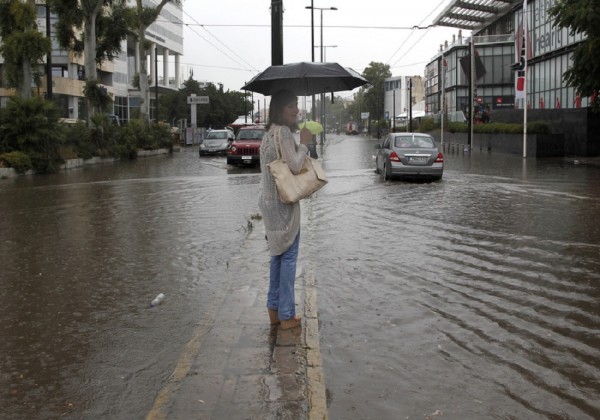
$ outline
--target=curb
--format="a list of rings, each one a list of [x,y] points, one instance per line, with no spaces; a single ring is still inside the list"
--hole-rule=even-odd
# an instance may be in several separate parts
[[[302,344],[306,351],[306,391],[308,406],[308,420],[327,420],[328,418],[326,399],[326,390],[322,364],[320,345],[316,285],[314,274],[311,269],[304,277],[304,287],[305,291],[304,302],[305,327],[302,336]]]

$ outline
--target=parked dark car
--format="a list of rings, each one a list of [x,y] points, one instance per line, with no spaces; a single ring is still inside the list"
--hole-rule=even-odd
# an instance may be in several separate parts
[[[208,155],[225,155],[234,137],[233,131],[226,129],[221,130],[211,130],[200,144],[199,149],[199,156]]]
[[[260,126],[251,126],[241,127],[235,139],[228,149],[227,156],[227,164],[232,165],[257,165],[260,161],[260,145],[265,132],[264,126]]]
[[[444,157],[432,136],[421,133],[389,133],[382,144],[376,146],[378,152],[376,158],[376,172],[382,175],[384,180],[403,177],[418,178],[437,180],[441,179],[443,174],[444,161]]]

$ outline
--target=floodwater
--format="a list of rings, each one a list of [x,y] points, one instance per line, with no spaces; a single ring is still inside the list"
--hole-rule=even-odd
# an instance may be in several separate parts
[[[312,266],[317,282],[322,357],[331,419],[482,419],[599,419],[600,415],[600,167],[563,160],[534,160],[498,154],[447,152],[445,176],[439,183],[383,182],[373,171],[376,140],[331,135],[322,156],[331,183],[303,204],[302,264]],[[251,217],[257,213],[258,170],[227,168],[224,158],[199,158],[195,148],[168,156],[92,167],[45,176],[25,176],[0,182],[0,279],[0,355],[0,418],[143,418],[190,337],[203,311],[234,275],[226,267],[247,236]],[[149,303],[159,292],[166,295],[165,303],[151,310]]]
[[[309,204],[311,211],[305,248],[316,267],[321,344],[331,419],[487,419],[599,419],[600,413],[600,167],[575,165],[572,160],[524,160],[520,157],[483,153],[447,153],[444,179],[438,183],[383,182],[373,172],[372,152],[361,138],[348,138],[328,145],[324,160],[331,183]]]
[[[196,147],[170,156],[141,159],[135,162],[102,165],[45,176],[26,176],[0,182],[0,252],[2,256],[0,300],[0,387],[2,394],[1,419],[68,418],[144,418],[152,406],[155,396],[166,381],[203,314],[234,274],[227,271],[228,261],[247,237],[248,222],[258,211],[256,196],[259,180],[257,170],[228,170],[224,158],[199,158]],[[164,304],[150,310],[149,304],[160,292],[165,294]]]

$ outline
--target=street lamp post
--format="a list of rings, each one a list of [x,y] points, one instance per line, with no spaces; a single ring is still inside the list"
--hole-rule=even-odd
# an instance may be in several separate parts
[[[312,58],[313,63],[314,61],[314,47],[315,49],[314,40],[314,13],[313,15],[314,10],[320,10],[320,29],[321,31],[320,36],[321,42],[321,46],[323,46],[323,11],[332,10],[338,10],[337,7],[330,7],[326,8],[314,7],[312,0],[311,2],[311,6],[304,7],[311,10],[311,41],[313,49]],[[321,62],[323,62],[323,49],[321,49]]]
[[[317,49],[315,48],[321,48],[322,56],[322,62],[327,62],[326,59],[326,49],[329,48],[336,48],[339,46],[335,45],[327,45],[321,46],[323,45],[318,45],[313,48]]]
[[[324,62],[324,57],[323,34],[323,11],[332,10],[339,10],[335,7],[330,7],[326,8],[314,7],[313,1],[311,1],[311,6],[306,6],[305,9],[311,9],[311,16],[315,16],[313,14],[314,10],[320,10],[320,28],[321,50],[321,62]],[[324,100],[324,94],[321,94],[321,105],[321,122],[323,122]],[[311,30],[313,34],[314,34],[314,17],[311,21]],[[323,143],[325,139],[325,134],[324,130],[321,134],[321,143]],[[313,63],[314,61],[314,35],[312,37],[313,57]],[[313,117],[314,115],[314,101],[313,99]]]
[[[320,96],[321,118],[322,123],[324,123],[324,129],[321,135],[321,144],[324,144],[326,132],[327,123],[325,113],[326,109],[325,102],[325,95],[323,92]],[[326,58],[326,54],[327,48],[337,48],[337,45],[319,45],[314,48],[321,48],[321,62],[327,62]]]

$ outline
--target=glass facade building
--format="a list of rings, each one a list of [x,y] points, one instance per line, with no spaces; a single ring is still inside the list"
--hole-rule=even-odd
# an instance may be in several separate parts
[[[472,26],[472,36],[464,39],[459,35],[458,39],[443,48],[425,68],[426,109],[429,114],[438,114],[441,110],[441,94],[443,85],[446,112],[467,111],[469,102],[469,65],[469,44],[473,40],[475,44],[476,79],[473,97],[475,109],[488,109],[515,108],[522,109],[525,105],[530,109],[562,109],[586,107],[590,99],[578,97],[573,87],[567,86],[563,79],[563,74],[571,66],[573,50],[586,36],[580,33],[571,34],[569,30],[555,27],[547,11],[557,0],[529,0],[526,13],[526,51],[527,56],[526,77],[526,105],[522,99],[515,99],[515,64],[519,62],[523,40],[523,10],[522,1],[503,2],[488,0],[490,11],[493,2],[509,4],[496,14],[490,13],[479,20],[473,18],[472,13],[464,13],[464,22],[457,18],[454,7],[463,7],[470,2],[454,2],[436,19],[436,23],[465,28]],[[477,10],[477,5],[473,3],[473,10]]]
[[[585,35],[580,33],[571,34],[567,28],[556,28],[548,14],[548,9],[555,5],[556,0],[529,0],[527,11],[527,36],[528,72],[527,99],[528,107],[533,109],[572,108],[587,107],[590,98],[582,98],[578,97],[573,87],[567,86],[564,81],[562,76],[566,70],[570,68],[573,48],[585,39]],[[521,8],[514,15],[515,26],[521,25],[523,13]]]

